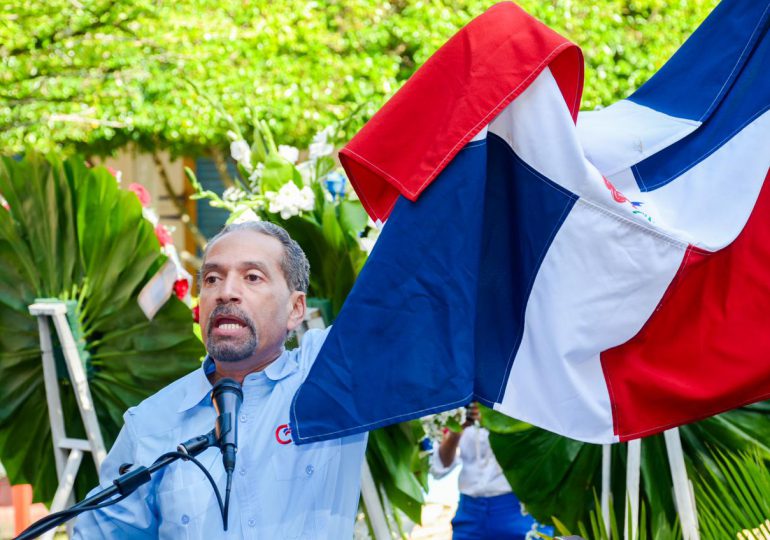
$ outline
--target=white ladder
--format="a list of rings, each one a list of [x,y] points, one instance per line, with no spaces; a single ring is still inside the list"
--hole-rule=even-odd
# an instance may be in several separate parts
[[[29,313],[37,318],[40,338],[45,389],[54,450],[55,462],[59,483],[50,509],[52,513],[63,509],[74,500],[73,488],[76,475],[81,464],[84,452],[90,451],[98,471],[106,456],[105,446],[99,426],[85,370],[67,318],[67,305],[63,302],[45,302],[39,301],[29,306]],[[65,430],[63,411],[49,323],[53,321],[85,430],[88,439],[77,439],[68,437]],[[41,537],[48,540],[53,537],[53,529]]]

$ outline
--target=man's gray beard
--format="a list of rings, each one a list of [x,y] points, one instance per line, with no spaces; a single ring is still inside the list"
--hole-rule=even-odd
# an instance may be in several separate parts
[[[207,351],[211,357],[220,362],[238,362],[247,359],[256,351],[258,344],[257,332],[254,324],[248,316],[241,309],[236,306],[228,304],[218,305],[212,312],[206,330],[208,338],[207,343]],[[212,327],[212,322],[219,316],[229,316],[235,317],[244,322],[249,331],[249,337],[243,344],[233,343],[227,339],[223,339],[219,342],[211,337]]]
[[[227,340],[209,340],[208,354],[219,362],[227,363],[232,362],[238,362],[249,358],[256,350],[258,343],[255,333],[251,331],[248,340],[242,343],[234,343]]]

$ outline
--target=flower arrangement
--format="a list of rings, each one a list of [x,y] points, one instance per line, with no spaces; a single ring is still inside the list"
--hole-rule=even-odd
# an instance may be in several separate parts
[[[327,127],[316,134],[305,153],[294,147],[276,144],[265,121],[257,121],[251,144],[234,124],[228,133],[230,152],[238,173],[233,185],[225,190],[221,196],[201,186],[192,170],[185,169],[189,179],[196,192],[194,199],[206,199],[211,206],[226,209],[230,214],[228,223],[252,220],[268,220],[283,226],[300,244],[307,255],[312,267],[310,289],[310,295],[330,301],[330,313],[326,314],[328,324],[339,310],[379,233],[378,229],[369,218],[352,190],[347,190],[347,177],[332,156],[334,145],[331,141],[336,129]]]
[[[142,207],[142,214],[145,219],[152,224],[155,235],[160,245],[160,250],[167,258],[168,274],[174,278],[169,280],[168,294],[162,302],[157,301],[150,307],[140,300],[140,304],[148,318],[152,318],[157,310],[172,292],[182,301],[192,307],[192,298],[190,293],[192,282],[192,277],[182,264],[172,238],[170,230],[160,222],[157,214],[151,206],[151,195],[143,185],[136,183],[132,183],[126,188],[137,196]],[[119,171],[109,170],[120,184],[123,175]],[[144,287],[149,290],[153,287],[152,280]],[[157,280],[167,273],[159,271]]]

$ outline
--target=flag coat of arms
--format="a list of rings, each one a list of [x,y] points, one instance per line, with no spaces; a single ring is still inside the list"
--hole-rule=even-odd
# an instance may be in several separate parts
[[[770,0],[724,0],[655,76],[628,98],[599,111],[578,113],[583,82],[583,60],[579,49],[511,3],[496,4],[446,43],[340,152],[340,159],[370,216],[387,222],[307,379],[296,394],[291,410],[292,436],[300,444],[354,433],[460,406],[475,399],[508,415],[586,442],[605,443],[641,437],[770,397],[770,148]]]

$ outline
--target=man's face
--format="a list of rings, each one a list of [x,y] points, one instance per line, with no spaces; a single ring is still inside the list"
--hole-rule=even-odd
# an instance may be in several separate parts
[[[273,237],[250,230],[239,230],[227,234],[215,242],[209,249],[201,271],[200,322],[204,341],[209,354],[219,362],[240,362],[256,368],[266,365],[279,355],[288,331],[295,329],[304,316],[304,293],[289,290],[280,264],[284,253],[282,244]]]

